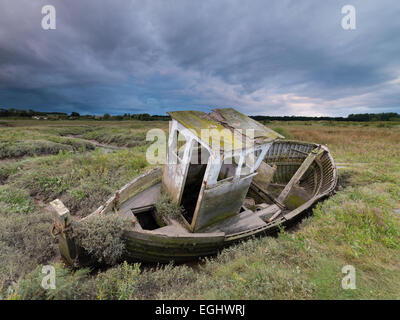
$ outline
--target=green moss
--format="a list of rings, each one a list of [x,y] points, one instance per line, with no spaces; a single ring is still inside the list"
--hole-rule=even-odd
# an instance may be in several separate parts
[[[291,210],[295,209],[296,208],[305,203],[306,200],[293,194],[290,194],[285,201],[285,206]]]

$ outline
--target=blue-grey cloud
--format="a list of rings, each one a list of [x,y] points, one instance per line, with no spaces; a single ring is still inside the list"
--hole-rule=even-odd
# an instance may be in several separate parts
[[[395,0],[353,0],[351,4],[356,8],[357,30],[343,30],[341,26],[341,9],[348,1],[283,0],[263,1],[212,0],[198,1],[119,1],[3,0],[0,4],[0,107],[13,107],[100,114],[107,112],[114,113],[137,112],[164,113],[168,110],[189,109],[209,110],[214,107],[234,106],[248,114],[294,115],[345,115],[358,112],[400,111],[400,8]],[[41,27],[41,7],[48,4],[54,5],[57,11],[57,30],[44,31]]]

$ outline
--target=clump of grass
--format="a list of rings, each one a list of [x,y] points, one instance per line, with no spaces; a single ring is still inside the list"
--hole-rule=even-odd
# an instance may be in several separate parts
[[[33,202],[29,195],[29,194],[26,190],[13,188],[9,186],[0,186],[0,214],[8,214],[6,215],[15,214],[25,214],[33,211],[34,207]]]
[[[169,284],[148,298],[168,299],[181,299],[188,295],[194,299],[311,299],[316,289],[312,282],[307,280],[307,276],[296,266],[313,265],[313,260],[309,253],[302,249],[298,241],[288,241],[286,236],[282,234],[278,239],[270,238],[252,239],[230,247],[224,250],[216,257],[204,260],[197,272],[193,275],[193,271],[184,269],[180,266],[176,266],[171,269],[165,268],[158,270],[156,275],[152,275],[152,278],[162,278],[158,282],[164,284]]]
[[[27,215],[21,215],[17,214],[5,215],[0,214],[0,289],[7,289],[8,286],[35,268],[38,264],[42,263],[46,264],[56,255],[56,245],[50,233],[50,229],[53,222],[49,215],[39,212],[35,212]]]
[[[52,127],[54,126],[49,127],[42,131],[44,131],[53,134],[54,134],[62,136],[72,135],[76,136],[81,135],[87,132],[94,130],[94,128],[90,126],[86,125],[83,125],[79,126],[70,126]]]
[[[126,261],[124,263],[101,274],[96,278],[96,283],[98,295],[97,298],[101,300],[123,300],[130,299],[133,294],[136,289],[137,291],[137,285],[140,273],[140,264],[129,265]]]
[[[58,174],[53,171],[51,167],[43,166],[41,171],[35,170],[24,172],[20,179],[17,179],[14,183],[14,185],[24,188],[28,189],[31,196],[34,196],[43,200],[47,201],[55,198],[72,187],[76,179],[70,174],[66,173]]]
[[[18,165],[17,165],[14,163],[5,163],[0,166],[0,184],[1,184],[5,183],[8,178],[11,174],[16,173],[18,169]]]
[[[390,130],[383,128],[377,128],[372,126],[368,127],[361,127],[353,125],[333,129],[328,127],[319,126],[290,128],[290,132],[295,140],[308,141],[327,145],[332,153],[335,161],[342,162],[354,162],[379,164],[383,163],[393,165],[400,156],[400,130],[393,128]]]
[[[72,147],[74,151],[82,151],[80,152],[94,150],[95,148],[94,144],[90,142],[77,138],[69,138],[58,136],[48,136],[47,139],[49,141],[62,144],[68,145]]]
[[[99,274],[96,279],[97,294],[98,299],[168,299],[174,291],[178,295],[187,286],[198,278],[196,274],[190,267],[183,265],[176,266],[172,264],[157,267],[150,269],[146,269],[140,270],[140,264],[129,265],[126,261],[122,264],[112,268],[103,273]]]
[[[158,214],[164,217],[175,219],[179,218],[180,216],[183,212],[183,207],[178,205],[174,202],[172,200],[168,194],[164,193],[162,193],[160,197],[157,200],[155,204],[156,209]]]
[[[0,127],[13,127],[14,125],[8,122],[4,121],[0,121]]]
[[[104,201],[108,197],[112,194],[115,190],[110,187],[106,185],[100,180],[93,179],[89,179],[78,186],[70,188],[61,197],[61,199],[65,205],[69,208],[73,215],[83,217],[93,212],[93,209],[98,208]]]
[[[283,136],[286,138],[284,139],[291,139],[292,137],[290,133],[285,129],[281,127],[275,127],[271,129],[277,132]]]
[[[9,143],[5,142],[0,143],[0,159],[11,158],[17,158],[25,156],[30,156],[48,154],[57,154],[60,150],[65,151],[72,151],[73,149],[71,146],[49,141],[43,140],[27,140],[23,141],[18,141],[13,143]]]
[[[381,122],[376,125],[378,129],[379,128],[393,128],[395,125],[395,123],[387,123]]]
[[[92,217],[82,222],[77,223],[73,225],[73,239],[76,241],[77,245],[81,247],[100,264],[114,265],[122,258],[125,248],[125,244],[123,238],[123,233],[129,222],[127,218],[117,215],[111,214],[109,215]]]
[[[80,269],[76,271],[72,271],[62,265],[62,264],[58,263],[53,266],[55,270],[55,289],[44,289],[42,286],[42,282],[45,275],[42,272],[43,265],[39,265],[23,279],[19,281],[8,297],[8,299],[39,300],[59,300],[82,299],[94,299],[96,290],[95,283],[93,279],[88,278],[89,269]]]
[[[89,132],[87,132],[82,136],[86,139],[95,140],[101,143],[121,146],[128,147],[133,147],[147,144],[146,137],[146,130],[132,130],[128,131],[126,128],[104,127],[102,128],[98,128]]]
[[[99,150],[88,153],[60,153],[55,156],[48,156],[29,159],[12,164],[0,168],[0,181],[5,181],[14,187],[27,190],[31,196],[46,202],[59,197],[71,209],[71,213],[81,216],[85,216],[94,210],[117,190],[141,172],[147,165],[145,154],[145,147],[137,147],[137,148],[121,150],[113,153],[105,154]]]
[[[376,185],[356,189],[349,187],[342,192],[323,204],[319,204],[313,212],[320,223],[318,231],[314,234],[314,238],[322,242],[329,234],[335,236],[335,243],[343,245],[347,249],[343,250],[353,257],[374,254],[374,250],[378,249],[377,244],[389,248],[400,249],[400,235],[399,222],[393,219],[392,212],[393,201],[389,192],[390,185]]]
[[[137,280],[136,289],[130,297],[136,299],[171,299],[174,292],[178,294],[199,278],[197,273],[190,267],[186,265],[175,265],[171,263],[170,264],[161,266],[151,269],[144,269]],[[187,295],[188,297],[192,295]]]

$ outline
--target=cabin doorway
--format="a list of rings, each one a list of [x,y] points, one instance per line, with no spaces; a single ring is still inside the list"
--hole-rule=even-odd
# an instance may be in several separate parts
[[[205,174],[207,166],[209,155],[208,150],[203,147],[197,142],[195,142],[192,147],[191,158],[188,169],[185,182],[181,200],[181,205],[183,206],[184,210],[183,216],[190,225],[192,222],[197,203],[199,197]]]

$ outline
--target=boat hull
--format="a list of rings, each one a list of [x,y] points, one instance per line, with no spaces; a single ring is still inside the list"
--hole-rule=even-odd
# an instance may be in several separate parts
[[[126,230],[123,235],[126,246],[125,260],[133,262],[167,263],[171,261],[184,262],[217,254],[221,249],[243,240],[253,237],[263,236],[275,233],[283,226],[288,226],[301,218],[303,213],[317,201],[329,195],[333,192],[337,182],[337,170],[328,148],[324,147],[324,153],[307,171],[299,185],[306,195],[301,204],[290,210],[286,210],[277,218],[261,227],[230,234],[222,232],[196,233],[168,234],[155,230],[142,230],[138,231]],[[274,185],[283,185],[289,181],[308,153],[315,148],[316,144],[292,141],[280,141],[272,145],[266,156],[265,163],[276,166],[277,170],[272,183]],[[135,196],[140,198],[140,194],[161,181],[162,168],[155,168],[133,180],[121,189],[102,206],[97,209],[91,216],[106,214],[119,208],[121,204],[116,205],[117,200],[129,201]],[[68,261],[79,261],[82,250],[77,249],[71,242],[71,238],[63,242],[62,256],[68,257]],[[62,234],[64,241],[66,236]]]

